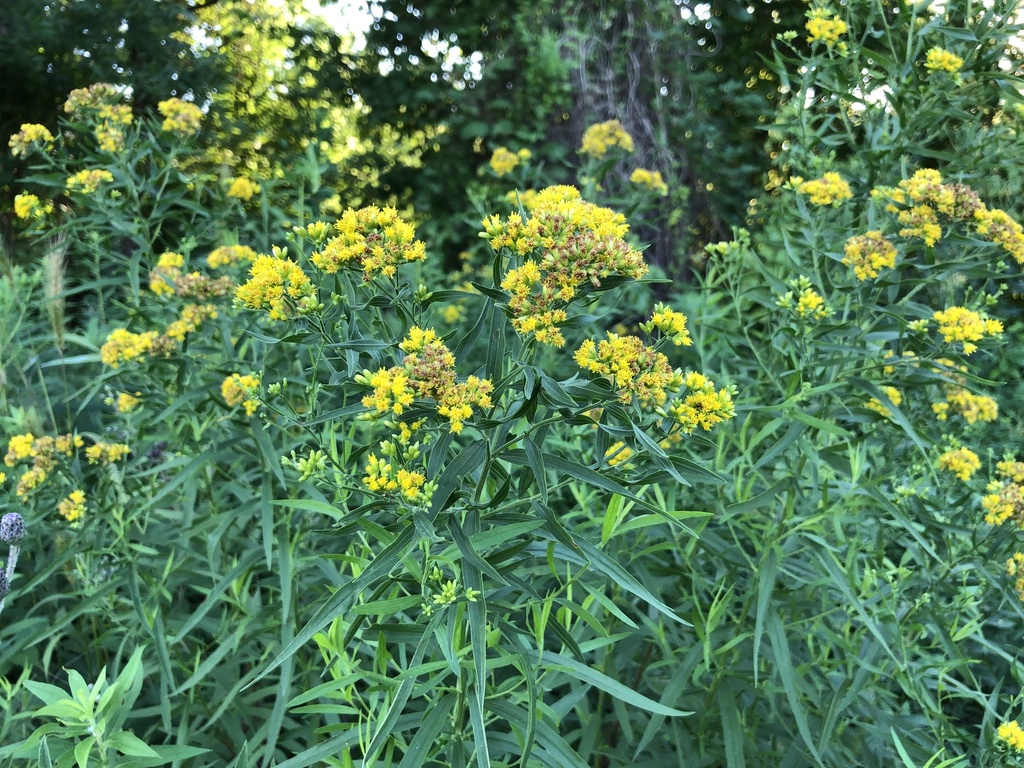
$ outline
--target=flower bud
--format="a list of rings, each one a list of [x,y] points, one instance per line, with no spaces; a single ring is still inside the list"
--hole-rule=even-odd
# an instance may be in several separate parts
[[[20,542],[25,534],[25,524],[21,515],[17,513],[6,513],[0,520],[0,541],[10,544],[16,544]]]
[[[0,570],[0,598],[2,598],[6,595],[9,590],[9,586],[6,574],[1,568]]]

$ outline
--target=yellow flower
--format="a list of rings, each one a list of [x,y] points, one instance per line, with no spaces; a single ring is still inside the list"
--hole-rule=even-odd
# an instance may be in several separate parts
[[[936,311],[933,315],[933,319],[937,321],[939,325],[938,330],[943,336],[945,342],[950,343],[959,341],[963,343],[963,351],[965,355],[971,355],[977,348],[976,342],[987,336],[999,335],[1002,331],[1002,325],[998,320],[994,320],[961,306],[956,306],[940,311]]]
[[[30,123],[21,125],[20,131],[10,137],[9,144],[13,157],[26,156],[36,149],[47,151],[53,143],[54,138],[50,131],[43,125]]]
[[[83,170],[69,177],[66,182],[66,189],[68,193],[77,192],[87,195],[92,194],[97,191],[102,183],[108,183],[113,181],[113,176],[108,170]]]
[[[14,205],[15,215],[20,219],[27,220],[34,220],[40,218],[53,212],[54,208],[53,203],[49,201],[42,203],[36,195],[28,193],[21,193],[15,196]]]
[[[660,301],[654,308],[650,323],[640,325],[642,329],[649,333],[652,329],[656,328],[667,338],[671,339],[675,346],[692,346],[692,340],[686,328],[687,319],[685,315],[672,309]]]
[[[650,189],[663,195],[668,192],[668,188],[659,171],[653,171],[642,168],[637,168],[632,173],[629,180],[633,183]]]
[[[101,359],[104,364],[117,369],[121,363],[134,360],[147,353],[152,349],[157,334],[151,331],[141,334],[132,333],[122,327],[111,332],[101,349]]]
[[[608,466],[615,466],[624,465],[632,457],[633,453],[632,449],[626,446],[624,442],[620,441],[611,445],[605,453],[604,458]]]
[[[302,307],[302,301],[310,299],[315,295],[315,289],[308,277],[297,264],[282,256],[259,255],[250,267],[250,280],[236,289],[235,296],[237,303],[242,306],[254,309],[268,309],[270,319],[277,320],[287,319],[291,306]]]
[[[519,164],[521,157],[502,146],[495,149],[489,161],[490,167],[499,178],[512,172]]]
[[[224,379],[221,386],[221,395],[230,408],[242,404],[247,416],[251,416],[258,410],[259,402],[256,396],[259,392],[260,378],[251,374],[243,375],[234,373]]]
[[[617,147],[628,153],[632,153],[634,149],[633,139],[618,120],[612,120],[589,126],[583,134],[580,153],[600,160],[613,147]]]
[[[1024,522],[1024,489],[1019,483],[1008,481],[994,481],[987,486],[988,493],[982,497],[982,508],[986,512],[985,519],[986,524],[994,526],[1000,525],[1012,518],[1016,518],[1019,524]]]
[[[130,448],[128,445],[119,443],[109,443],[100,441],[85,450],[86,456],[90,464],[100,464],[104,465],[113,463],[126,457],[130,452]]]
[[[57,511],[68,523],[73,523],[81,519],[84,515],[86,511],[86,497],[83,491],[75,489],[67,497],[58,503]]]
[[[182,274],[182,268],[184,264],[184,256],[174,252],[165,252],[159,257],[155,269],[150,272],[150,290],[154,293],[161,296],[169,295],[174,293],[174,283]]]
[[[244,177],[232,178],[227,192],[227,196],[246,201],[250,200],[254,195],[260,191],[260,186],[254,182]]]
[[[370,491],[379,492],[385,492],[394,490],[398,488],[398,483],[392,476],[392,465],[384,458],[378,458],[371,452],[368,457],[368,462],[365,468],[366,474],[362,481]]]
[[[900,237],[920,237],[924,242],[926,246],[934,246],[941,237],[942,232],[935,210],[929,205],[918,205],[906,210],[899,211],[898,216],[899,223],[906,225],[899,232]]]
[[[665,404],[668,389],[678,389],[678,380],[665,355],[647,346],[636,336],[621,336],[608,331],[607,338],[597,344],[592,340],[585,340],[574,355],[574,360],[582,368],[607,378],[618,393],[621,402],[628,403],[635,396],[642,406],[655,406]]]
[[[845,245],[842,263],[853,267],[856,278],[861,281],[876,278],[882,268],[894,268],[897,254],[896,248],[884,237],[880,231],[873,230],[861,235],[850,238]]]
[[[132,412],[141,405],[142,401],[138,395],[142,394],[137,391],[134,395],[126,392],[118,393],[116,401],[116,408],[118,412],[124,414]]]
[[[995,421],[998,417],[998,404],[993,398],[981,395],[976,395],[963,388],[953,386],[947,389],[946,403],[942,405],[950,406],[971,425],[979,421],[988,422]],[[939,420],[945,420],[941,415]]]
[[[1019,263],[1024,264],[1024,228],[1004,211],[997,209],[987,209],[981,206],[975,213],[977,232],[999,245]]]
[[[696,372],[687,372],[683,379],[683,394],[673,402],[667,410],[667,414],[684,434],[691,434],[698,426],[707,432],[716,425],[734,417],[735,409],[731,392],[724,387],[716,392],[714,383],[704,375]],[[671,439],[670,443],[679,442]]]
[[[191,136],[198,132],[203,116],[202,110],[195,103],[186,102],[178,98],[173,98],[157,103],[158,110],[165,118],[161,126],[162,131],[174,133],[184,136]]]
[[[391,369],[380,369],[369,377],[369,383],[374,389],[373,394],[365,396],[362,400],[364,406],[375,409],[377,413],[385,413],[389,412],[399,415],[414,402],[415,394],[410,385],[408,373],[402,368],[395,367]]]
[[[232,245],[228,246],[221,246],[211,251],[207,258],[207,263],[210,268],[215,269],[227,266],[235,266],[241,263],[251,263],[257,258],[257,254],[253,249],[248,246],[242,245]]]
[[[118,86],[108,83],[94,83],[88,87],[72,90],[64,104],[64,111],[79,119],[108,105],[114,104],[122,100],[123,92]]]
[[[24,499],[47,479],[47,472],[39,467],[34,467],[24,473],[19,480],[16,487],[16,495],[20,498]]]
[[[837,205],[852,197],[852,192],[848,184],[838,173],[829,172],[824,174],[822,178],[808,181],[802,181],[798,184],[793,184],[799,194],[807,194],[811,203],[817,205]]]
[[[363,398],[363,404],[378,414],[391,413],[399,415],[417,398],[435,400],[438,415],[448,419],[451,433],[461,433],[465,421],[472,417],[474,407],[488,408],[492,405],[489,395],[493,387],[488,380],[470,376],[463,382],[456,381],[455,360],[449,349],[439,340],[434,330],[413,327],[399,346],[406,354],[403,365],[387,369],[380,369],[375,373],[365,372],[356,379],[358,383],[373,387],[373,393]]]
[[[963,65],[963,59],[944,49],[937,47],[933,47],[927,53],[925,65],[926,69],[932,72],[941,71],[949,73],[955,73],[959,71]]]
[[[19,461],[32,457],[33,445],[36,438],[30,433],[25,434],[12,436],[9,440],[7,453],[4,461],[7,466],[12,467]]]
[[[519,213],[511,213],[504,222],[498,215],[483,219],[484,236],[496,253],[506,249],[525,258],[522,265],[509,271],[501,283],[503,290],[511,294],[508,303],[514,329],[523,336],[531,336],[541,343],[559,347],[566,343],[557,326],[566,320],[567,315],[563,307],[589,286],[599,288],[606,277],[623,276],[638,279],[647,273],[647,267],[640,252],[630,246],[624,239],[628,226],[624,217],[608,209],[583,201],[575,188],[557,185],[538,192],[533,201],[532,215],[526,222]]]
[[[1010,748],[1017,752],[1024,752],[1024,732],[1016,721],[1010,721],[1000,725],[997,730],[997,736],[999,740],[1003,742]]]
[[[357,210],[347,209],[333,227],[339,234],[328,241],[324,249],[311,255],[311,262],[318,268],[331,275],[348,266],[362,270],[364,281],[370,281],[378,272],[389,278],[395,278],[399,264],[426,260],[425,243],[416,239],[413,225],[400,218],[395,207],[378,208],[374,205]]]
[[[877,398],[872,397],[865,405],[865,407],[878,413],[885,418],[889,418],[891,414],[890,410]],[[881,388],[893,405],[898,407],[902,402],[902,393],[896,388],[889,386],[885,386]]]
[[[959,448],[945,451],[939,458],[938,463],[939,468],[953,473],[964,482],[968,481],[981,466],[979,456],[968,448]]]
[[[839,42],[839,38],[848,31],[847,24],[837,15],[822,8],[809,11],[805,27],[808,33],[807,42],[811,44],[823,42],[830,48],[839,43],[839,50],[845,50],[845,44]]]

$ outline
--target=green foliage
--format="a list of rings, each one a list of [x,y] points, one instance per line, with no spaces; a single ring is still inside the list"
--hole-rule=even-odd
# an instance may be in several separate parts
[[[572,72],[560,59],[567,38],[607,22],[611,49],[624,55],[645,40],[683,41],[663,7],[609,5],[557,27],[545,9],[513,9],[505,21],[480,4],[449,20],[447,3],[381,10],[353,93],[379,85],[377,112],[355,103],[388,164],[429,148],[401,183],[384,168],[342,168],[356,190],[380,182],[368,203],[415,202],[421,242],[405,211],[369,205],[322,220],[338,192],[315,139],[279,142],[279,169],[254,153],[298,113],[282,99],[252,134],[239,133],[214,156],[192,137],[223,116],[201,113],[196,127],[125,114],[118,89],[94,89],[98,104],[14,142],[30,171],[21,178],[19,253],[0,264],[0,429],[7,443],[0,502],[28,521],[0,622],[0,758],[4,765],[561,766],[665,765],[988,766],[1021,764],[1020,625],[1024,604],[1019,285],[1024,249],[1015,184],[1020,127],[1011,6],[885,9],[868,2],[787,22],[769,73],[739,90],[740,62],[726,76],[730,113],[753,140],[760,87],[782,98],[765,156],[724,170],[732,153],[700,158],[734,195],[761,162],[775,167],[747,228],[704,250],[696,290],[651,277],[618,209],[641,235],[678,226],[691,183],[664,173],[669,195],[626,179],[656,154],[709,149],[690,121],[714,100],[707,90],[692,110],[673,107],[644,85],[635,92],[673,127],[652,140],[623,118],[575,159],[545,141]],[[438,38],[485,54],[483,76],[461,71],[474,59],[419,58],[412,46],[438,29]],[[269,94],[291,68],[270,75],[239,55],[242,89],[223,95],[236,117],[246,88]],[[448,283],[444,250],[469,231],[480,245]],[[494,65],[485,52],[498,36],[514,62],[540,39],[536,68]],[[220,8],[232,45],[258,40],[233,5]],[[742,12],[703,19],[715,30],[764,35]],[[317,77],[299,69],[303,106],[330,109]],[[282,14],[257,50],[276,63],[289,20]],[[400,127],[386,116],[413,87],[423,96]],[[367,148],[358,141],[333,157],[350,162]],[[583,193],[548,186],[576,176]],[[497,96],[510,72],[518,78],[504,103]],[[430,156],[454,158],[446,176]],[[714,80],[716,54],[699,75]]]

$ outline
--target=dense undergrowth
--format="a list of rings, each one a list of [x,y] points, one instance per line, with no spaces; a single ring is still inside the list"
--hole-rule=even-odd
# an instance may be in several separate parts
[[[1019,81],[999,67],[1014,32],[1014,5],[947,10],[856,4],[810,11],[805,29],[781,36],[773,65],[786,97],[767,139],[776,164],[765,194],[754,194],[747,228],[695,255],[691,284],[650,270],[629,226],[658,228],[656,202],[673,180],[630,162],[632,139],[616,121],[596,124],[582,137],[577,187],[550,185],[542,158],[528,147],[499,147],[471,190],[482,235],[451,275],[413,227],[431,214],[375,206],[334,212],[315,156],[264,179],[233,178],[190,142],[204,113],[172,98],[157,119],[135,117],[121,89],[100,85],[70,95],[59,135],[28,125],[10,143],[34,167],[15,205],[25,231],[0,280],[0,429],[7,445],[0,488],[6,568],[0,591],[0,760],[11,765],[666,766],[989,766],[1018,764],[1024,752],[1019,638],[1024,612],[1024,468],[1020,331],[1024,248],[1016,160],[1022,156]]]

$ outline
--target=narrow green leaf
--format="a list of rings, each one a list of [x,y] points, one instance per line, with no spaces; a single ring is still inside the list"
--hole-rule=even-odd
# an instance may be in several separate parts
[[[348,609],[362,591],[384,576],[408,554],[415,544],[415,536],[413,527],[407,527],[383,550],[369,563],[359,576],[341,587],[321,606],[295,637],[246,687],[250,686],[267,675],[296,653],[302,646],[338,616]]]
[[[447,694],[438,701],[432,705],[420,725],[416,728],[416,732],[397,768],[420,768],[424,765],[431,752],[431,748],[435,746],[437,738],[448,723],[448,719],[456,700],[456,694]]]
[[[800,698],[795,670],[793,666],[787,637],[782,623],[777,613],[771,612],[767,619],[767,631],[774,655],[775,661],[792,715],[796,722],[798,731],[806,747],[820,767],[824,765],[812,738],[805,710]]]
[[[731,689],[727,684],[722,684],[718,691],[719,707],[725,744],[726,762],[728,768],[746,768],[744,749],[746,735],[741,726],[738,708]]]
[[[632,706],[646,711],[671,717],[686,717],[694,712],[678,710],[659,703],[639,693],[610,677],[568,657],[545,651],[540,654],[540,665],[563,671],[582,682],[591,685]]]
[[[548,491],[545,466],[542,452],[534,442],[532,436],[528,435],[524,439],[523,444],[530,470],[533,474],[540,496],[542,503],[548,504]]]

